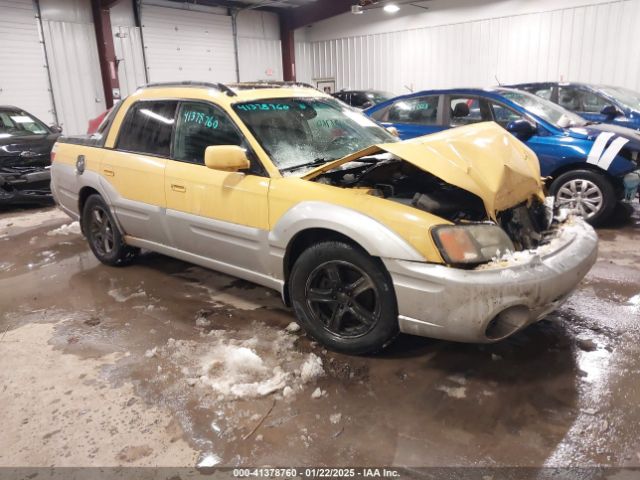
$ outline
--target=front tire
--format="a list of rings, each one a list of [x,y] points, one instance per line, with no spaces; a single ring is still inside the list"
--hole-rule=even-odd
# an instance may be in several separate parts
[[[398,319],[396,299],[391,279],[381,263],[361,250],[343,242],[329,241],[312,245],[298,257],[291,271],[289,286],[293,308],[300,324],[308,334],[332,350],[349,354],[364,354],[379,351],[391,342],[398,335]]]
[[[576,209],[587,222],[593,225],[600,225],[610,217],[615,209],[617,202],[615,190],[609,179],[598,173],[588,170],[574,170],[562,174],[551,183],[550,192],[555,198],[556,207]]]
[[[140,251],[136,248],[126,245],[109,208],[100,195],[94,194],[89,197],[84,206],[82,214],[82,229],[88,241],[90,247],[95,256],[103,263],[112,266],[122,266],[130,263]]]

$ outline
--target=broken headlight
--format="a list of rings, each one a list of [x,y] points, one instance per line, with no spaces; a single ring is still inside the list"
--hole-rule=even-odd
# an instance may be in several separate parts
[[[514,251],[514,245],[504,230],[495,225],[487,224],[478,224],[476,225],[451,225],[435,227],[432,231],[433,238],[445,261],[450,264],[477,264],[490,261],[495,257],[499,256],[509,251]]]

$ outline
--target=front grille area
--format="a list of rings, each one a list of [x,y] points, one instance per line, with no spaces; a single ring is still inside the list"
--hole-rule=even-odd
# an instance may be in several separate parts
[[[549,212],[545,205],[536,198],[529,205],[525,202],[505,211],[499,213],[497,218],[500,225],[505,231],[511,239],[517,251],[535,248],[544,242],[545,235],[544,234],[549,224]]]

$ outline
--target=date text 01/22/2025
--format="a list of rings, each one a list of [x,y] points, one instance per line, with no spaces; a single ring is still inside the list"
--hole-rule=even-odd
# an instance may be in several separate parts
[[[366,478],[396,478],[400,477],[399,471],[394,469],[380,468],[306,468],[302,469],[290,468],[256,468],[252,469],[233,469],[233,476],[238,478],[249,477],[278,478],[350,478],[355,478],[359,477]]]

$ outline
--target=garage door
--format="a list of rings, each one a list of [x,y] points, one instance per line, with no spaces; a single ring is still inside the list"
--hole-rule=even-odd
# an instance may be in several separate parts
[[[236,70],[231,17],[202,11],[195,11],[151,5],[142,5],[142,27],[149,82],[186,80],[232,82],[236,80]]]
[[[0,0],[0,104],[17,106],[32,113],[48,124],[54,123],[54,115],[44,54],[39,39],[39,28],[32,0]]]

